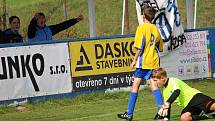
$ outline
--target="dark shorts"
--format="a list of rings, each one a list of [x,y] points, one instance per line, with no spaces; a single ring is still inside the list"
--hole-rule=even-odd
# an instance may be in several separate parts
[[[213,112],[211,111],[210,110],[211,105],[215,103],[215,100],[210,97],[205,95],[201,93],[199,93],[195,95],[184,109],[182,110],[181,115],[184,113],[189,112],[193,115],[199,115],[203,110],[205,113],[209,113]]]
[[[141,78],[147,80],[151,78],[152,74],[152,69],[146,69],[136,68],[134,75],[135,78]]]

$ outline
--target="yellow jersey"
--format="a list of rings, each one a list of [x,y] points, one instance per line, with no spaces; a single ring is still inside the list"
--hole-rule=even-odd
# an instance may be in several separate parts
[[[157,27],[156,26],[156,25],[149,23],[145,23],[143,24],[138,26],[137,30],[136,31],[134,43],[134,47],[140,50],[140,52],[137,60],[136,67],[136,68],[149,69],[154,69],[159,67],[160,61],[159,51],[163,51],[163,40],[162,40]]]

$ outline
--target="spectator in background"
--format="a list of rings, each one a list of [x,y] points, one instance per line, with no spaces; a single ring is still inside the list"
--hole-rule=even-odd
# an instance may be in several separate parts
[[[4,43],[4,35],[1,28],[2,22],[2,20],[0,16],[0,44]]]
[[[1,16],[0,18],[0,44],[9,43],[9,41],[7,35],[5,35],[1,28],[2,22]]]
[[[4,33],[7,37],[8,44],[9,43],[23,42],[23,38],[19,33],[20,25],[20,21],[19,17],[15,16],[11,16],[9,19],[9,23],[11,28],[6,29],[4,32]]]
[[[68,20],[58,24],[54,25],[47,26],[46,23],[46,19],[44,13],[36,13],[30,22],[29,26],[28,27],[28,37],[29,41],[41,41],[52,40],[52,36],[53,36],[58,33],[74,25],[80,21],[83,20],[83,16],[81,15],[76,18]]]

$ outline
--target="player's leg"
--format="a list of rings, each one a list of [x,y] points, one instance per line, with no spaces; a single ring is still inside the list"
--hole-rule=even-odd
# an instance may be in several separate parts
[[[209,109],[208,113],[210,113],[215,112],[215,100],[213,99],[210,101],[209,102],[206,106],[208,106],[208,111]],[[206,116],[210,119],[215,119],[215,114],[207,114]]]
[[[156,104],[157,104],[158,110],[159,110],[157,114],[155,115],[154,120],[160,119],[164,119],[165,117],[166,120],[170,120],[170,109],[167,110],[167,112],[168,114],[164,116],[159,113],[161,111],[160,107],[164,104],[161,92],[159,88],[158,87],[156,82],[152,80],[150,80],[150,86],[154,96]]]
[[[210,113],[215,112],[215,100],[208,96],[201,93],[200,95],[199,93],[199,100],[201,100],[201,104],[200,102],[198,106],[200,106],[198,108],[202,110],[207,114]]]
[[[137,97],[138,95],[138,90],[141,82],[141,78],[134,78],[134,81],[132,85],[129,99],[128,106],[128,111],[122,114],[118,114],[118,117],[122,119],[127,119],[125,120],[130,121],[132,120],[135,106]]]
[[[195,95],[190,102],[191,103],[193,104],[193,109],[188,112],[191,112],[192,116],[192,120],[199,120],[210,119],[214,118],[214,115],[207,114],[213,112],[214,112],[215,108],[215,103],[214,99],[213,99],[210,97],[201,93],[199,93]]]
[[[131,88],[131,90],[128,106],[128,115],[133,115],[135,105],[138,94],[138,90],[142,79],[140,78],[134,78],[134,80],[133,84]]]
[[[158,110],[160,106],[164,104],[161,92],[159,88],[158,87],[156,82],[152,80],[150,80],[150,86],[154,96],[156,104],[157,104]]]
[[[154,70],[149,70],[145,76],[144,77],[145,80],[149,80],[150,82],[149,83],[152,91],[155,98],[155,100],[158,108],[159,110],[160,106],[164,104],[161,92],[157,85],[157,83],[151,79],[150,79],[152,75],[152,71]]]
[[[199,103],[199,99],[198,95],[195,95],[190,101],[186,107],[182,110],[180,118],[180,121],[190,121],[198,119],[198,118],[197,116],[201,114],[202,110],[201,109],[200,110],[198,105]]]
[[[210,111],[215,112],[215,100],[212,105],[211,103],[210,110]]]
[[[134,81],[131,88],[131,91],[128,104],[128,108],[127,112],[126,112],[122,114],[118,114],[118,117],[122,119],[127,119],[128,121],[132,120],[135,106],[136,102],[136,101],[138,94],[139,87],[143,78],[147,75],[149,70],[148,69],[146,70],[140,68],[136,68],[134,75],[135,79],[134,77]]]

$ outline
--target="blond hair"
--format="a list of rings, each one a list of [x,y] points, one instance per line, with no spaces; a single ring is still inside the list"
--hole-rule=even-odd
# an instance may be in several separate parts
[[[45,14],[41,12],[38,12],[37,14],[36,12],[33,18],[36,22],[39,18],[44,18],[45,20]]]
[[[162,79],[160,78],[164,77],[167,77],[167,73],[166,72],[163,68],[159,67],[161,68],[154,69],[152,73],[152,78]]]

